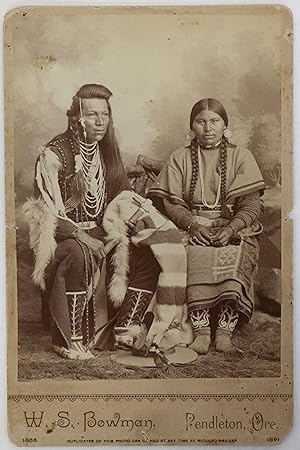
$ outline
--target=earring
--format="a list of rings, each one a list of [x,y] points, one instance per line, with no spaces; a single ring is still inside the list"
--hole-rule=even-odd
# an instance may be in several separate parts
[[[230,139],[232,135],[231,131],[227,128],[225,128],[223,134],[226,139]]]
[[[195,135],[194,131],[190,130],[188,134],[187,133],[187,138],[192,141],[195,139]]]

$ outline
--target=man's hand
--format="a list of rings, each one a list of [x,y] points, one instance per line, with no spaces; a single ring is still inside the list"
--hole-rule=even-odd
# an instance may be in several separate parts
[[[113,240],[110,241],[105,244],[101,240],[91,237],[89,234],[82,230],[78,230],[76,236],[76,238],[86,245],[95,253],[99,255],[103,258],[107,255],[112,248],[117,245],[118,242]]]
[[[189,233],[190,237],[189,241],[192,245],[196,245],[207,246],[211,245],[211,236],[209,231],[206,227],[195,222],[190,226]]]
[[[145,229],[154,229],[156,228],[154,223],[150,217],[148,216],[146,216],[141,219],[137,220],[135,223],[131,222],[128,222],[128,226],[130,230],[130,234],[133,235],[134,235],[141,231]]]

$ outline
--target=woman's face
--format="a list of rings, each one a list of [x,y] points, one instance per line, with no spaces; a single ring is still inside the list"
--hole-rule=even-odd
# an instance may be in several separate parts
[[[198,141],[205,146],[212,146],[216,144],[221,141],[224,132],[225,126],[224,120],[216,113],[212,111],[208,110],[202,110],[196,117],[193,123],[193,127],[192,128],[196,136]]]
[[[82,99],[82,113],[84,120],[86,130],[87,134],[87,138],[88,142],[100,142],[104,137],[106,133],[109,123],[110,119],[109,111],[107,103],[105,99],[95,98],[90,99]]]

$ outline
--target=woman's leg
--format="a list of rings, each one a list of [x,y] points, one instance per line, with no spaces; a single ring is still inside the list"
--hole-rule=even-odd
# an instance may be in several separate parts
[[[194,341],[190,344],[190,348],[195,351],[199,354],[204,354],[208,353],[209,348],[211,341],[210,313],[209,309],[207,307],[206,309],[196,310],[189,312],[189,319],[192,326],[194,337]]]
[[[236,303],[232,300],[229,300],[222,303],[220,307],[220,312],[218,318],[218,323],[216,332],[215,341],[216,350],[220,352],[227,352],[231,350],[232,346],[232,336],[239,319],[239,313],[236,307]]]

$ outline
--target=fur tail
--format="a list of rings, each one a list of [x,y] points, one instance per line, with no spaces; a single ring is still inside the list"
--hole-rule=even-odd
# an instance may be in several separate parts
[[[57,245],[55,239],[55,231],[57,223],[57,219],[51,212],[45,203],[41,198],[29,198],[23,206],[23,212],[26,221],[29,225],[29,246],[34,250],[35,262],[33,274],[32,273],[33,282],[43,290],[45,289],[44,273],[47,266],[53,257]]]
[[[113,268],[114,266],[114,272],[111,280],[109,286],[109,295],[111,299],[114,306],[119,307],[122,303],[124,299],[127,289],[128,280],[129,264],[129,238],[125,235],[119,237],[119,245],[117,246],[112,258]]]
[[[119,307],[123,302],[127,289],[129,266],[129,238],[127,235],[127,228],[123,220],[119,218],[117,213],[118,209],[118,205],[112,202],[109,207],[110,214],[106,213],[103,219],[103,227],[109,238],[117,241],[118,243],[112,257],[112,263],[114,271],[108,289],[110,299],[115,307]]]

